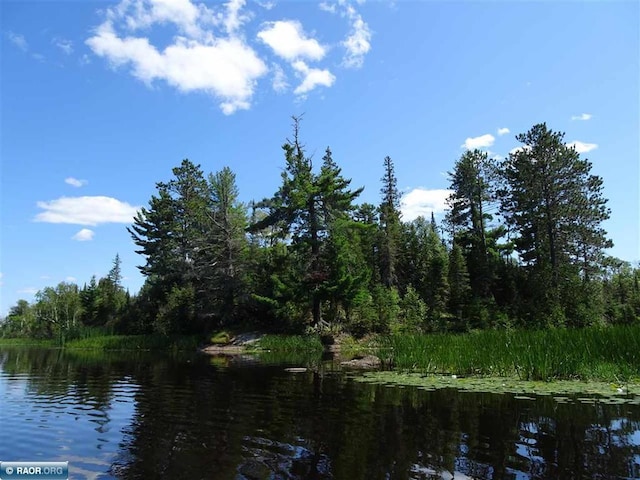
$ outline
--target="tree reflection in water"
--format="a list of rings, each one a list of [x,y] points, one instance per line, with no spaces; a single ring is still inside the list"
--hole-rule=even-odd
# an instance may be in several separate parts
[[[100,422],[91,430],[66,430],[67,435],[83,435],[70,445],[85,445],[82,455],[71,448],[67,455],[85,458],[92,455],[107,461],[102,473],[122,479],[170,478],[205,479],[433,479],[640,478],[640,406],[556,402],[551,396],[522,401],[510,395],[461,393],[451,390],[431,391],[357,383],[324,364],[314,371],[289,374],[282,365],[215,363],[201,357],[176,358],[145,355],[74,354],[55,351],[0,350],[0,391],[7,391],[17,378],[26,379],[29,393],[23,402],[75,402],[75,415],[91,415]],[[21,455],[34,458],[43,453],[35,446]],[[3,425],[15,425],[6,419],[0,408]],[[110,444],[100,451],[101,440]],[[92,406],[83,414],[82,405]],[[95,412],[105,412],[98,420]]]

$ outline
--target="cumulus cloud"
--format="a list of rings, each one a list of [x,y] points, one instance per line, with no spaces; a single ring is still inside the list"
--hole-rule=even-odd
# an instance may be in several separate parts
[[[436,214],[444,212],[448,207],[446,201],[451,194],[453,190],[443,189],[427,189],[419,187],[411,190],[403,195],[401,199],[401,211],[403,216],[403,220],[410,221],[420,216],[429,217],[432,212]]]
[[[132,75],[148,85],[159,79],[183,92],[204,92],[218,99],[223,113],[231,114],[240,109],[248,109],[255,89],[257,80],[267,73],[267,67],[237,31],[250,16],[241,14],[245,0],[231,0],[225,4],[222,11],[216,12],[201,4],[195,5],[189,0],[124,0],[119,4],[107,10],[106,19],[85,42],[95,54],[108,60],[114,68],[129,66]],[[171,44],[162,49],[155,47],[147,37],[121,34],[121,30],[130,32],[145,31],[158,24],[172,24],[178,31]],[[213,33],[214,27],[227,34]]]
[[[586,143],[579,141],[574,141],[567,144],[565,144],[569,147],[573,147],[579,153],[585,153],[589,152],[598,148],[598,145],[594,143]]]
[[[367,24],[359,13],[349,4],[346,9],[347,15],[351,23],[351,30],[348,36],[342,43],[346,51],[343,61],[343,65],[348,68],[359,68],[363,65],[365,55],[371,50],[371,32]]]
[[[66,39],[60,38],[55,38],[53,41],[54,44],[67,55],[71,55],[73,52],[73,45],[72,41]]]
[[[319,7],[322,10],[331,13],[336,13],[337,9],[335,4],[328,3],[323,1],[324,2],[320,2]]]
[[[279,93],[286,91],[289,86],[284,70],[278,65],[273,65],[273,75],[272,86],[274,90]]]
[[[336,1],[324,1],[319,4],[319,8],[324,11],[333,14],[338,14],[342,17],[348,20],[350,28],[349,32],[341,44],[345,51],[342,62],[342,66],[346,68],[361,68],[364,62],[365,55],[371,50],[371,41],[372,33],[369,27],[360,14],[349,0],[338,0]],[[364,0],[354,0],[358,5],[364,4]]]
[[[495,140],[494,136],[490,134],[486,134],[476,137],[471,137],[467,138],[461,148],[465,148],[468,150],[479,149],[485,147],[489,147],[493,145]]]
[[[592,114],[584,113],[580,114],[582,115],[575,115],[571,117],[572,122],[573,121],[577,120],[584,121],[590,120],[592,118]]]
[[[87,180],[75,179],[77,178],[72,177],[69,177],[65,178],[65,183],[78,188],[83,186],[87,184]]]
[[[293,67],[303,79],[302,82],[293,92],[297,95],[304,95],[318,86],[323,86],[328,87],[332,86],[336,78],[329,70],[323,69],[311,68],[302,61],[297,61],[292,64]]]
[[[74,277],[72,276],[68,276],[65,278],[65,282],[73,283],[77,281],[78,280]]]
[[[526,145],[522,146],[516,147],[510,150],[509,153],[511,155],[515,155],[519,152],[522,151],[526,151],[531,150],[531,147],[529,145]]]
[[[223,113],[229,114],[250,108],[259,82],[271,72],[271,87],[278,93],[290,88],[284,68],[289,67],[301,83],[292,91],[300,97],[318,86],[331,86],[335,80],[335,75],[325,67],[318,67],[311,64],[326,59],[331,49],[305,30],[298,19],[276,19],[263,23],[256,34],[249,34],[246,24],[254,18],[245,0],[227,0],[224,4],[190,0],[122,0],[104,10],[102,23],[95,27],[90,37],[85,42],[96,56],[103,58],[113,69],[125,69],[134,77],[150,87],[160,82],[185,93],[196,92],[208,94],[217,101]],[[356,8],[363,0],[323,0],[319,7],[348,20],[349,29],[339,44],[333,45],[333,52],[345,52],[340,67],[355,68],[362,66],[364,58],[371,48],[371,31]],[[160,28],[173,31],[173,37],[163,44],[158,43],[156,31]],[[270,0],[257,0],[253,3],[269,11],[275,4]],[[58,40],[58,46],[64,50],[73,49],[72,43]],[[84,65],[90,60],[83,56],[79,62]],[[269,49],[255,48],[259,44],[266,45]],[[276,57],[279,65],[273,66]]]
[[[38,222],[72,224],[94,226],[105,223],[131,223],[136,213],[141,207],[133,206],[114,198],[103,196],[84,196],[80,197],[64,197],[54,200],[37,202],[37,206],[44,211],[37,214],[34,220]]]
[[[83,228],[71,237],[73,240],[80,241],[92,241],[95,234],[95,232],[89,229]]]
[[[501,136],[510,133],[510,132],[509,128],[503,127],[505,128],[498,128],[497,132],[499,136]]]
[[[22,34],[18,34],[10,31],[6,33],[10,42],[14,45],[21,50],[26,52],[28,49],[28,44],[25,38]]]
[[[258,38],[266,44],[273,50],[275,54],[287,60],[292,61],[299,59],[320,60],[325,56],[326,50],[317,40],[307,37],[300,22],[293,20],[268,22],[262,30],[257,34]]]

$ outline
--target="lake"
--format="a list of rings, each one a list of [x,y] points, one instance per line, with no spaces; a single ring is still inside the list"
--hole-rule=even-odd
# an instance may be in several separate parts
[[[510,394],[460,392],[450,389],[432,391],[362,383],[330,361],[318,362],[314,370],[295,374],[284,369],[292,363],[264,364],[243,356],[237,359],[213,358],[195,354],[175,356],[138,352],[67,351],[21,347],[0,347],[0,460],[69,461],[70,479],[347,479],[607,479],[640,478],[640,405],[556,401],[549,395],[526,400]]]

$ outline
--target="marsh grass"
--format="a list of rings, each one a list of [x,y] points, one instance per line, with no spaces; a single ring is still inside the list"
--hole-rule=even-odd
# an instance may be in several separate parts
[[[259,340],[253,347],[260,350],[264,350],[274,352],[296,352],[305,353],[310,355],[321,354],[323,350],[323,345],[318,335],[266,335]]]
[[[447,334],[439,335],[399,335],[379,338],[378,354],[384,362],[397,369],[443,374],[503,376],[515,376],[524,380],[581,379],[599,379],[622,382],[640,376],[640,325],[599,328],[571,329],[555,329],[535,331],[518,330],[484,331],[460,335]]]
[[[0,338],[0,346],[21,346],[44,347],[50,347],[54,348],[60,346],[58,339],[43,339],[21,338]]]
[[[113,350],[147,350],[176,351],[195,350],[201,342],[199,336],[186,336],[168,337],[160,335],[113,335],[109,336],[102,336],[90,337],[68,341],[64,347],[71,350],[80,349]]]

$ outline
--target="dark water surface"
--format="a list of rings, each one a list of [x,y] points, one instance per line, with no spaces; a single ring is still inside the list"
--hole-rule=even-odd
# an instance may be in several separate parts
[[[0,351],[0,460],[70,461],[71,478],[176,479],[445,479],[640,478],[640,406],[621,405],[557,403],[549,396],[526,401],[506,394],[458,393],[452,390],[429,391],[358,383],[329,364],[323,364],[317,372],[288,373],[282,365],[264,365],[248,362],[232,362],[200,356],[175,357],[136,353],[67,352],[52,350],[2,347]]]

